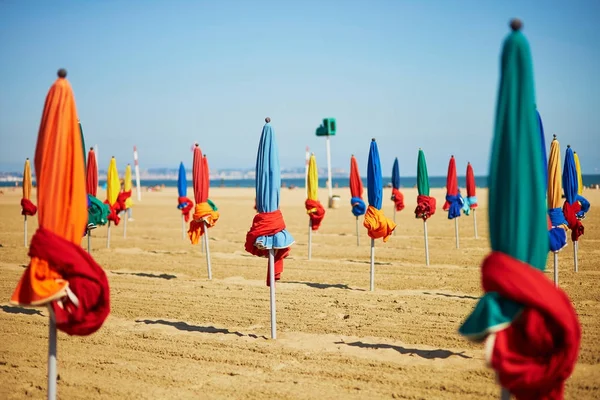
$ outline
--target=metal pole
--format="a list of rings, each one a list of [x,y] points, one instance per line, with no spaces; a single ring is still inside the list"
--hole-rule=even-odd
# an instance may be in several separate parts
[[[137,150],[136,146],[134,146],[134,160],[136,179],[136,187],[137,197],[138,201],[141,201],[141,197],[140,178],[139,166]]]
[[[511,396],[509,391],[503,388],[502,389],[501,394],[500,398],[502,399],[500,400],[510,400]]]
[[[27,219],[27,215],[24,215],[24,246],[27,247],[28,247],[28,240],[27,242],[28,234],[28,228]]]
[[[578,241],[575,241],[574,244],[574,271],[577,272],[578,272]]]
[[[475,239],[478,239],[477,219],[476,214],[476,209],[472,209],[473,213],[474,229]]]
[[[57,333],[56,324],[52,310],[49,305],[50,316],[49,319],[49,336],[48,359],[48,373],[47,396],[47,400],[55,400],[57,392]]]
[[[89,254],[91,254],[91,230],[88,229],[87,232],[87,249]]]
[[[312,256],[312,221],[309,217],[308,232],[308,260],[311,260]]]
[[[110,248],[110,242],[111,226],[111,221],[108,222],[107,233],[107,248]]]
[[[181,223],[182,229],[182,240],[185,240],[185,218],[183,214],[181,216],[182,225]]]
[[[357,242],[357,246],[360,246],[360,242],[359,227],[359,219],[357,215],[356,220],[356,228]]]
[[[127,215],[127,211],[124,211],[122,214],[124,215],[123,220],[124,220],[124,224],[123,237],[126,238],[127,234],[127,219],[128,221]]]
[[[330,139],[330,137],[326,135],[326,144],[327,156],[328,174],[328,178],[329,200],[329,207],[333,206],[331,202],[332,198],[332,181],[331,160]]]
[[[371,243],[370,262],[370,291],[374,291],[374,284],[375,272],[374,268],[375,252],[374,239],[371,239]]]
[[[269,270],[270,292],[270,300],[271,322],[271,335],[272,339],[276,339],[276,313],[275,290],[275,283],[274,260],[274,249],[269,249],[269,257],[268,266]]]
[[[459,238],[458,221],[458,217],[453,219],[455,220],[455,232],[456,248],[459,249]]]
[[[424,222],[424,233],[425,249],[426,261],[426,265],[429,266],[430,264],[429,256],[428,237],[427,224],[425,219]]]
[[[204,220],[203,222],[204,226],[204,238],[206,253],[207,266],[208,278],[210,280],[212,280],[211,261],[210,256],[209,243],[208,228],[207,224]]]
[[[558,286],[558,252],[554,252],[554,283],[557,288]]]
[[[393,221],[395,225],[396,223],[396,213],[397,213],[395,205],[394,204],[393,213]],[[394,229],[393,234],[394,235],[396,235],[396,229]]]

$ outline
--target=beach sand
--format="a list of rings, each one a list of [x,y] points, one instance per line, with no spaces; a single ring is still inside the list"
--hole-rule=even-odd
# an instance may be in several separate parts
[[[267,261],[244,253],[244,239],[253,217],[253,189],[213,188],[210,193],[222,216],[210,233],[213,281],[207,281],[206,259],[199,246],[182,239],[180,212],[176,208],[176,189],[142,193],[142,203],[134,198],[133,221],[127,225],[127,239],[123,239],[123,223],[112,228],[111,249],[106,249],[106,226],[92,231],[93,256],[106,271],[110,283],[112,312],[102,328],[90,337],[73,337],[58,333],[58,398],[69,399],[123,398],[164,399],[221,398],[256,399],[393,398],[410,399],[498,399],[500,390],[492,370],[485,366],[482,344],[473,344],[457,334],[457,329],[481,296],[479,264],[489,251],[485,189],[478,192],[478,239],[473,239],[473,217],[460,217],[460,249],[455,249],[454,224],[441,209],[444,190],[431,190],[438,202],[438,213],[428,222],[431,266],[424,266],[423,221],[414,219],[416,189],[404,189],[406,208],[397,215],[398,230],[388,243],[376,242],[375,292],[369,292],[369,240],[364,227],[360,226],[360,246],[356,246],[355,219],[350,212],[348,188],[333,191],[341,196],[341,208],[328,210],[321,228],[313,237],[312,261],[307,261],[307,226],[303,189],[282,189],[281,206],[287,226],[296,240],[277,289],[278,340],[270,338],[269,290],[265,285]],[[0,199],[0,399],[44,398],[46,389],[48,318],[46,309],[24,309],[7,303],[29,259],[23,244],[23,220],[20,214],[20,192],[7,189]],[[575,304],[583,330],[579,361],[566,389],[566,399],[600,399],[600,213],[593,208],[600,203],[600,191],[590,189],[584,193],[592,205],[579,246],[579,273],[573,273],[573,243],[560,252],[560,284]],[[384,212],[391,217],[390,189],[384,191]],[[37,229],[37,218],[29,219],[29,235]],[[552,280],[552,259],[549,255],[546,276]],[[320,189],[320,198],[326,202],[327,191]]]

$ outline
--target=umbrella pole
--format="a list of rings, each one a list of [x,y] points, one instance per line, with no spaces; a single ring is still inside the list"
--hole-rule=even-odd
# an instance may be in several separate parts
[[[24,246],[27,247],[28,247],[27,239],[28,233],[27,215],[24,215]]]
[[[473,211],[474,230],[475,239],[478,239],[477,221],[476,213],[476,209],[471,210]]]
[[[270,300],[271,322],[271,335],[272,339],[276,339],[276,314],[275,291],[275,284],[274,261],[274,249],[269,249],[268,269],[269,269],[270,294]]]
[[[89,254],[91,254],[91,236],[91,230],[88,229],[87,232],[87,249]]]
[[[394,204],[393,213],[393,221],[395,225],[396,223],[396,211],[397,213],[396,208]],[[393,235],[396,235],[396,231],[394,228]]]
[[[456,248],[459,249],[459,236],[458,221],[458,217],[453,219],[455,220],[455,234]]]
[[[371,240],[370,265],[370,291],[374,291],[374,284],[375,272],[374,268],[375,254],[375,242],[373,238]]]
[[[205,251],[205,242],[203,239],[201,242],[201,252],[204,253]],[[206,234],[206,230],[205,228],[205,232]]]
[[[311,260],[312,256],[312,221],[309,217],[308,232],[308,260]]]
[[[501,397],[500,395],[501,400],[510,400],[511,396],[509,391],[507,389],[503,388],[502,387],[501,393]]]
[[[574,271],[577,272],[578,272],[578,241],[574,241]]]
[[[430,263],[429,258],[429,254],[428,237],[427,224],[425,219],[424,221],[424,234],[425,250],[426,260],[426,264],[428,267]]]
[[[356,220],[356,228],[357,242],[357,246],[360,246],[360,242],[359,227],[359,219],[357,215]]]
[[[107,234],[107,248],[110,248],[110,244],[111,230],[111,221],[108,221]]]
[[[208,228],[207,224],[204,220],[203,222],[204,226],[204,239],[203,243],[205,244],[206,252],[207,267],[208,277],[209,280],[212,280],[212,276],[211,263],[209,245],[208,240],[209,242],[208,232]]]
[[[123,237],[126,238],[127,232],[127,219],[128,221],[127,215],[127,211],[125,211],[123,212],[124,216],[123,218],[124,220],[124,224]]]
[[[57,332],[55,319],[51,308],[49,305],[49,331],[48,364],[48,373],[47,396],[48,400],[55,400],[57,391]]]
[[[553,254],[554,262],[554,283],[557,288],[558,286],[558,252],[554,252]]]

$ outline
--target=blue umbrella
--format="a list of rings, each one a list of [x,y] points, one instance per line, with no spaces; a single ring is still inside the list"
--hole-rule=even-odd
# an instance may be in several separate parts
[[[178,179],[177,183],[178,195],[180,197],[186,197],[187,195],[187,180],[185,168],[183,162],[181,162],[179,168]],[[186,205],[181,205],[181,204],[177,207],[180,209]]]
[[[393,165],[391,181],[393,188],[398,189],[400,188],[400,180],[399,165],[398,158],[395,158]]]
[[[368,201],[369,205],[376,208],[378,210],[380,210],[382,206],[383,192],[383,188],[381,167],[378,149],[375,139],[372,139],[368,158],[367,175]]]
[[[581,204],[577,202],[578,192],[578,179],[573,150],[570,146],[567,146],[565,157],[562,180],[563,180],[563,188],[565,196],[565,203],[563,207],[563,212],[569,227],[571,230],[571,238],[574,243],[574,264],[575,272],[578,272],[578,240],[579,236],[583,235],[584,231],[583,225],[577,216],[581,209]]]
[[[576,200],[578,189],[578,182],[576,168],[575,164],[573,151],[570,146],[567,146],[565,157],[563,173],[562,179],[563,181],[563,187],[566,200],[569,204],[573,204]]]
[[[190,215],[191,210],[193,206],[193,203],[191,199],[187,198],[187,180],[185,168],[183,163],[181,161],[179,169],[177,185],[178,193],[178,203],[177,207],[182,213],[182,237],[185,241],[186,234],[186,230],[185,223],[189,221]]]

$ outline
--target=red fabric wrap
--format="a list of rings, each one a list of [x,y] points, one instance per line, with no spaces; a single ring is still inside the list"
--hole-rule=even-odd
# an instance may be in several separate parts
[[[118,226],[120,219],[119,214],[122,210],[118,201],[113,204],[114,205],[110,205],[108,201],[103,202],[109,206],[109,213],[107,217],[108,220],[113,222],[115,226]]]
[[[580,220],[578,219],[576,215],[581,209],[581,204],[576,201],[572,204],[569,204],[566,200],[563,206],[563,212],[566,220],[571,231],[571,237],[572,241],[578,241],[578,238],[584,234],[584,227]]]
[[[23,198],[21,200],[22,213],[21,214],[25,216],[33,216],[37,213],[37,208],[29,199]]]
[[[178,197],[178,204],[181,205],[185,203],[187,203],[186,207],[181,208],[182,215],[184,216],[185,222],[189,222],[191,209],[194,207],[194,204],[189,198],[185,197]]]
[[[266,236],[272,236],[286,228],[281,211],[277,210],[273,212],[261,213],[256,214],[253,220],[252,225],[246,236],[245,250],[253,255],[261,257],[268,257],[269,250],[256,248],[255,244],[257,237]],[[279,280],[283,271],[283,259],[287,257],[290,253],[290,247],[283,249],[275,249],[274,260],[274,267],[275,281]],[[269,269],[267,272],[267,286],[270,286],[269,277]]]
[[[436,202],[435,198],[423,195],[418,195],[417,200],[417,206],[415,210],[415,214],[416,218],[420,218],[425,221],[429,218],[435,213],[436,209]]]
[[[100,328],[110,312],[109,287],[105,272],[82,247],[74,244],[43,228],[39,228],[33,236],[28,256],[46,260],[51,268],[58,272],[69,284],[68,288],[74,293],[80,303],[77,307],[68,296],[60,300],[51,302],[58,329],[70,335],[84,336],[92,334]]]
[[[391,200],[394,201],[396,211],[401,211],[405,208],[404,201],[404,197],[402,193],[397,189],[396,188],[392,188],[392,193]]]
[[[323,219],[325,214],[325,210],[321,203],[317,200],[313,200],[307,199],[305,202],[305,207],[310,218],[312,223],[311,227],[314,232],[318,230]]]
[[[130,198],[131,196],[131,191],[123,191],[121,192],[120,192],[117,198],[117,202],[119,206],[120,211],[125,211],[127,208],[126,204],[126,200]]]
[[[491,359],[492,366],[497,372],[500,383],[519,400],[544,400],[563,399],[564,382],[571,374],[577,360],[581,335],[581,330],[576,313],[567,295],[544,276],[542,272],[514,258],[499,252],[493,252],[484,261],[482,267],[482,287],[487,292],[495,292],[524,306],[524,310],[509,327],[496,333]]]

